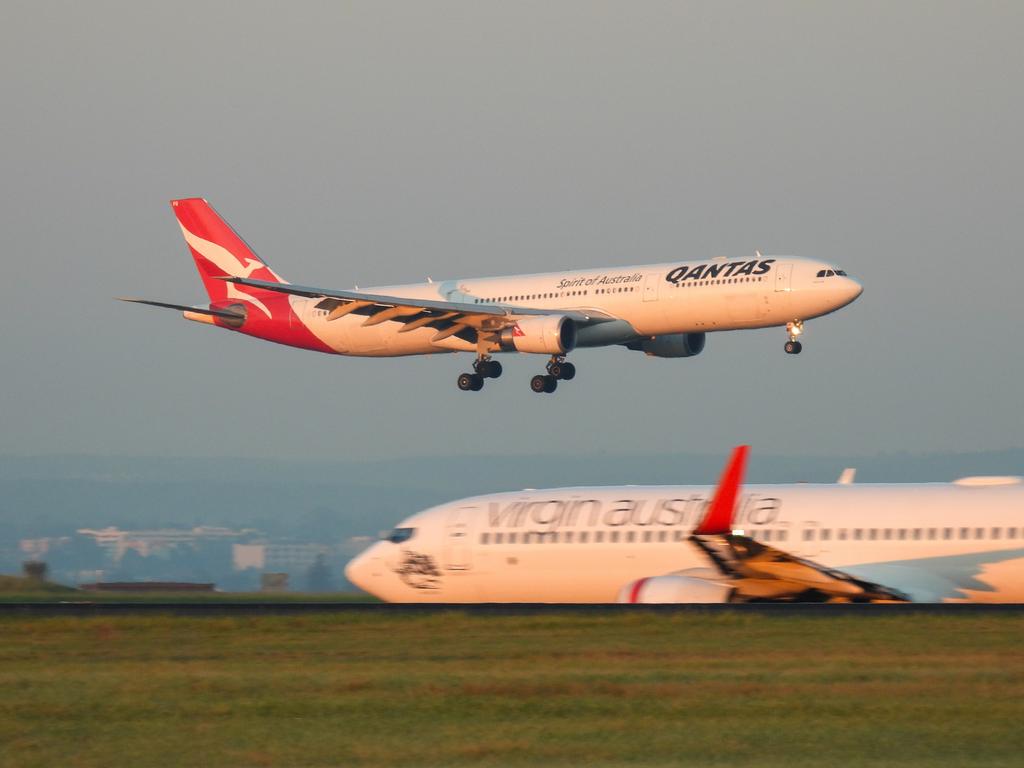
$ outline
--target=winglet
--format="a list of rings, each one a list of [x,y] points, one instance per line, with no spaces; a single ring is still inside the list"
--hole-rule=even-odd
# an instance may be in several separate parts
[[[742,483],[749,446],[742,445],[735,448],[722,474],[712,500],[703,518],[693,531],[693,535],[721,535],[730,533],[737,500]]]

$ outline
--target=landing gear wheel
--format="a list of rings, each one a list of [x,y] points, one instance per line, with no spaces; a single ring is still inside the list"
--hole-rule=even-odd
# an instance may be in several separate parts
[[[536,393],[549,393],[554,392],[557,387],[557,381],[552,375],[541,375],[539,374],[532,377],[530,384],[532,391]]]
[[[473,364],[473,368],[477,375],[483,378],[499,378],[502,374],[502,366],[500,362],[489,359],[477,359]]]
[[[483,377],[478,374],[464,373],[459,375],[457,382],[458,388],[463,391],[478,391],[482,389],[483,385]]]
[[[566,361],[561,357],[554,356],[546,365],[546,369],[549,375],[553,377],[557,380],[570,380],[574,378],[576,373],[574,365]]]
[[[799,354],[802,350],[802,346],[801,342],[797,341],[788,341],[785,345],[785,352],[789,354]]]

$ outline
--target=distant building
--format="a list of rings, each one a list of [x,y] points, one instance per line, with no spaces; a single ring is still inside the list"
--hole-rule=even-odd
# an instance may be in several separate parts
[[[232,545],[232,563],[234,570],[238,571],[243,570],[254,569],[261,570],[265,568],[266,558],[265,554],[266,550],[266,544],[239,544],[237,543]]]
[[[252,529],[235,530],[219,527],[199,526],[189,529],[124,530],[109,526],[102,529],[79,529],[76,533],[93,538],[98,546],[107,552],[112,561],[119,561],[127,551],[132,550],[145,557],[161,551],[182,545],[193,545],[204,540],[226,540],[248,538],[260,533]]]
[[[59,546],[66,544],[70,541],[70,537],[50,537],[46,538],[26,539],[20,539],[18,549],[24,554],[36,559],[41,558],[53,549]]]
[[[285,571],[298,572],[306,570],[317,560],[318,556],[326,555],[329,551],[328,547],[318,544],[266,544],[265,549],[265,568],[274,571]]]
[[[260,592],[284,592],[288,591],[289,585],[289,573],[261,573]]]
[[[233,544],[232,551],[233,566],[235,570],[255,569],[282,572],[303,572],[314,564],[318,558],[329,554],[330,548],[324,545],[309,543],[260,543],[244,544]]]
[[[48,568],[46,563],[38,560],[24,562],[22,566],[23,570],[23,575],[28,579],[32,581],[42,582],[46,580]]]

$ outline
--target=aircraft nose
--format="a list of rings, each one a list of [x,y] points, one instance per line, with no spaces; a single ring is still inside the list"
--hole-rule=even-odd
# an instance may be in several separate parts
[[[360,589],[370,594],[376,594],[372,587],[373,583],[381,575],[380,571],[384,567],[379,553],[380,543],[377,542],[351,560],[345,567],[345,575],[348,581]]]
[[[844,303],[850,303],[859,297],[863,291],[863,287],[859,281],[849,277],[844,277],[841,290],[843,295]]]

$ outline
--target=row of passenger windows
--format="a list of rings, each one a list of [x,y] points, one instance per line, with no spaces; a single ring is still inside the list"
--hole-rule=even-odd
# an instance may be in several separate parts
[[[1024,536],[1024,528],[1010,527],[966,527],[948,528],[896,528],[805,529],[802,536],[803,541],[892,540],[1014,539]],[[672,531],[664,530],[651,531],[620,530],[524,532],[484,532],[480,534],[480,544],[579,543],[661,543],[670,541],[679,542],[687,538],[688,532],[678,529]],[[788,538],[788,529],[754,529],[747,534],[753,539],[766,542],[786,542]]]
[[[760,282],[763,278],[759,276],[755,277],[723,278],[722,279],[702,280],[698,280],[691,282],[684,280],[674,284],[676,288],[682,287],[685,288],[699,286],[729,284],[748,282]]]
[[[674,541],[682,541],[687,538],[687,533],[681,530],[637,531],[633,530],[621,531],[617,530],[577,531],[568,531],[528,532],[484,532],[480,534],[480,543],[484,545],[491,544],[574,543],[635,542],[639,541],[648,543]]]
[[[835,529],[835,540],[920,540],[985,539],[1018,538],[1018,528],[986,527],[947,527],[943,528],[905,528]],[[819,540],[824,541],[832,540],[833,531],[829,529],[808,529],[803,531],[803,541]],[[1022,535],[1024,535],[1024,529],[1020,529]]]
[[[473,302],[477,304],[486,303],[500,303],[520,301],[528,301],[579,296],[585,296],[589,294],[589,290],[576,290],[570,291],[543,293],[527,295],[516,295],[493,298],[475,298]],[[594,294],[628,293],[636,290],[636,286],[621,286],[614,288],[595,289]]]

